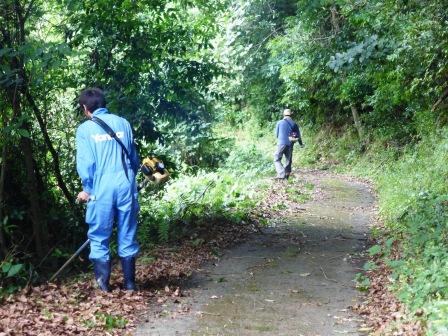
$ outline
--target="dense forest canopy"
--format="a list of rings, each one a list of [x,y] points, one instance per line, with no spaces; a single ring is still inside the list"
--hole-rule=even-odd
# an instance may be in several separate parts
[[[18,267],[16,273],[29,271],[43,277],[41,269],[54,269],[85,237],[83,209],[73,201],[80,185],[75,168],[74,131],[83,118],[76,98],[83,88],[95,86],[105,89],[109,110],[127,118],[134,127],[140,156],[152,154],[162,157],[177,178],[178,189],[159,191],[158,197],[143,195],[144,200],[167,202],[177,198],[175,192],[201,182],[200,174],[222,174],[227,164],[234,171],[260,168],[245,165],[259,154],[247,144],[245,153],[235,153],[234,130],[242,129],[255,139],[272,135],[272,124],[286,107],[293,109],[297,118],[307,129],[311,147],[307,153],[310,163],[321,163],[325,157],[334,163],[351,164],[365,156],[379,165],[397,160],[409,152],[415,152],[413,164],[423,160],[423,146],[444,156],[442,139],[446,139],[448,83],[448,1],[384,0],[312,0],[171,0],[119,0],[83,1],[0,0],[0,114],[1,126],[0,149],[0,259]],[[180,218],[170,218],[169,214],[180,213],[175,203],[157,210],[149,205],[142,207],[140,239],[148,245],[175,237],[180,232],[176,225]],[[435,199],[446,192],[446,171],[442,162],[433,166],[421,164],[439,177],[422,187],[428,198]],[[238,207],[240,194],[233,191],[231,200],[215,192],[221,202],[215,208],[181,209],[193,216],[212,215],[212,210]],[[419,187],[412,185],[411,200],[390,213],[401,220],[410,214],[418,217]],[[406,224],[400,223],[395,230],[406,236]],[[444,236],[447,230],[437,226],[435,235]],[[196,181],[181,182],[185,176],[196,176]]]

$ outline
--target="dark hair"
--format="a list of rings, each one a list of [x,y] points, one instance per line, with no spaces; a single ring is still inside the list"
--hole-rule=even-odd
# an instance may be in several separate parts
[[[84,104],[85,105],[88,111],[93,113],[96,109],[106,107],[106,102],[104,94],[102,90],[98,88],[88,88],[81,92],[80,96],[79,97],[79,103],[82,109]]]

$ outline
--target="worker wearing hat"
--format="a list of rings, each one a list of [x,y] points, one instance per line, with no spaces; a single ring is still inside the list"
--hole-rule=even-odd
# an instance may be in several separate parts
[[[274,164],[277,174],[276,179],[286,179],[291,175],[292,157],[294,143],[297,142],[303,147],[300,131],[298,125],[291,119],[292,111],[286,108],[283,112],[283,119],[278,122],[275,130],[277,141],[277,149],[274,155]],[[285,158],[285,165],[282,164],[283,155]]]

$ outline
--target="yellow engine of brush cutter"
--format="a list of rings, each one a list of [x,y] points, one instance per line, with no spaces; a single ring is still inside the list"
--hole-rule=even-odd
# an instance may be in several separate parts
[[[158,184],[166,181],[169,177],[169,173],[165,167],[162,161],[155,157],[148,157],[144,159],[140,168],[141,171],[145,177],[145,179],[153,183]]]

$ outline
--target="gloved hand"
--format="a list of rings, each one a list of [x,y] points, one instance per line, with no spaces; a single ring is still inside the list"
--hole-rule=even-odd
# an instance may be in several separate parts
[[[78,195],[76,201],[80,203],[85,203],[89,201],[90,196],[87,192],[83,191],[81,191]]]
[[[154,173],[152,176],[154,178],[153,183],[158,184],[165,182],[169,177],[169,174],[167,170],[165,170],[164,174],[162,174],[159,172]]]

